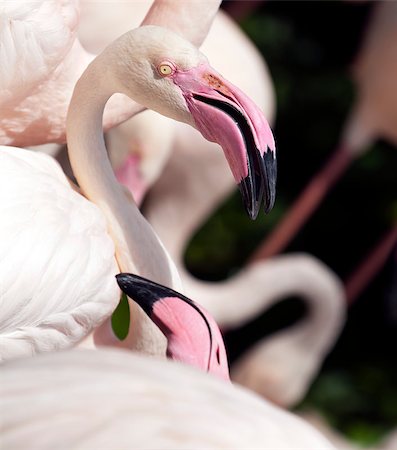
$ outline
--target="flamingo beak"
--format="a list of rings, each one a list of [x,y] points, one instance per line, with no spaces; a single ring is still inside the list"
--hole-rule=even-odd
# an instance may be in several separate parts
[[[176,71],[173,77],[174,82],[181,90],[197,128],[207,140],[218,143],[223,149],[234,177],[238,185],[243,198],[244,205],[251,219],[256,219],[263,200],[266,214],[272,209],[275,199],[277,171],[274,138],[269,125],[261,110],[238,88],[226,80],[207,64],[203,64],[187,71]]]
[[[188,298],[172,289],[137,275],[129,273],[121,273],[116,275],[117,282],[121,290],[130,298],[135,301],[168,338],[172,334],[171,323],[173,323],[173,316],[178,317],[176,328],[180,329],[180,322],[181,318],[187,321],[191,320],[183,310],[183,304],[187,305],[189,311],[195,310],[207,325],[209,331],[210,329],[206,316],[194,302]],[[172,310],[161,308],[170,299],[174,300]]]
[[[153,310],[155,303],[163,298],[167,297],[169,293],[168,289],[151,281],[133,274],[127,273],[121,273],[115,276],[120,288],[125,294],[136,302],[145,312],[151,319]]]
[[[196,304],[188,298],[172,289],[140,276],[129,273],[121,273],[116,275],[117,282],[120,288],[125,294],[136,302],[146,313],[149,317],[153,319],[152,317],[155,304],[160,301],[169,298],[176,298],[188,304],[195,309],[198,310]]]

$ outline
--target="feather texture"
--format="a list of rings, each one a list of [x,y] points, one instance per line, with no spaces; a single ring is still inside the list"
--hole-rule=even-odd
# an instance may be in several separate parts
[[[0,242],[0,306],[2,313],[0,325],[0,359],[56,349],[73,345],[88,334],[91,330],[112,313],[119,299],[119,290],[113,276],[118,272],[114,251],[114,245],[107,232],[105,219],[99,208],[74,191],[58,165],[51,157],[31,151],[8,147],[1,147],[0,156],[0,233],[4,237]]]

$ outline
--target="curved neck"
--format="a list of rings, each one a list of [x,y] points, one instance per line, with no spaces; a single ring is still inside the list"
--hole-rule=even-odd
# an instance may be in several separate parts
[[[333,272],[320,261],[311,256],[303,254],[297,254],[273,259],[268,263],[273,266],[273,287],[267,288],[268,295],[272,295],[272,302],[276,302],[288,296],[296,296],[301,297],[307,307],[307,312],[304,318],[293,326],[279,333],[285,333],[291,341],[314,354],[324,355],[334,343],[344,323],[346,304],[345,296],[342,284]]]
[[[222,283],[214,283],[204,282],[193,278],[181,269],[180,271],[185,289],[187,295],[198,300],[200,304],[211,312],[215,320],[224,328],[234,328],[242,325],[289,296],[299,296],[308,307],[307,315],[295,325],[279,332],[286,334],[293,342],[306,347],[312,352],[323,353],[333,344],[344,322],[346,303],[342,284],[332,272],[318,260],[308,255],[302,254],[275,257],[268,261],[260,261],[245,267],[241,272]]]
[[[108,87],[113,83],[103,64],[98,63],[102,60],[98,57],[88,68],[76,85],[69,109],[67,123],[68,149],[72,168],[75,176],[85,196],[99,206],[107,218],[109,229],[116,246],[116,254],[121,270],[136,272],[150,279],[169,286],[175,286],[176,281],[170,258],[149,224],[140,213],[132,198],[126,196],[115,178],[105,147],[102,129],[102,120],[104,108],[109,98],[117,89]]]
[[[116,84],[105,63],[101,57],[97,57],[89,66],[76,85],[69,108],[67,120],[67,136],[69,157],[74,174],[84,195],[101,209],[106,218],[109,231],[115,244],[116,257],[119,265],[120,271],[138,273],[143,276],[180,291],[180,281],[178,273],[166,251],[149,224],[140,213],[132,198],[127,197],[115,178],[105,147],[102,129],[102,120],[105,104],[112,94],[117,91]],[[142,311],[131,303],[131,328],[133,335],[131,347],[151,353],[163,353],[164,341],[159,343],[159,335],[156,331],[155,327]]]

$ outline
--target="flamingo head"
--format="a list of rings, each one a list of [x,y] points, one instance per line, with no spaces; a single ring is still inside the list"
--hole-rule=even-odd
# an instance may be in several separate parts
[[[169,30],[154,26],[144,26],[131,31],[122,36],[115,44],[121,48],[121,54],[126,56],[113,61],[118,70],[118,80],[123,87],[123,92],[144,106],[176,120],[187,123],[198,129],[207,140],[218,143],[223,149],[231,170],[241,192],[246,210],[252,219],[256,218],[263,200],[266,213],[270,211],[275,201],[276,167],[275,144],[272,132],[262,111],[238,88],[224,78],[210,66],[206,57],[193,45]],[[120,54],[120,49],[113,54]]]
[[[218,376],[229,381],[229,370],[225,347],[221,333],[215,321],[206,310],[178,292],[136,275],[128,273],[122,273],[115,276],[122,291],[137,303],[160,329],[167,339],[167,356],[171,358],[194,366]]]

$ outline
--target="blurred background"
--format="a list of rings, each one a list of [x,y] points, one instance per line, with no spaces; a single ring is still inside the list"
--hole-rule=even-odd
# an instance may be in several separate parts
[[[226,201],[192,239],[185,256],[187,266],[194,275],[205,280],[222,280],[238,271],[262,240],[271,232],[314,174],[321,168],[337,145],[342,128],[355,98],[355,88],[350,69],[376,2],[314,1],[224,1],[221,7],[234,17],[257,46],[266,60],[275,86],[277,110],[273,128],[278,152],[278,180],[276,205],[268,217],[261,213],[254,223],[243,214],[240,197],[237,192]],[[397,423],[397,249],[395,249],[379,272],[349,308],[347,321],[342,334],[305,399],[296,409],[312,408],[322,412],[334,427],[360,445],[373,445]],[[397,221],[397,148],[380,138],[364,155],[353,162],[308,222],[283,252],[307,252],[316,256],[336,272],[345,281],[363,259]],[[305,312],[300,298],[287,298],[250,323],[225,335],[229,356],[232,361],[260,338],[294,322]]]

